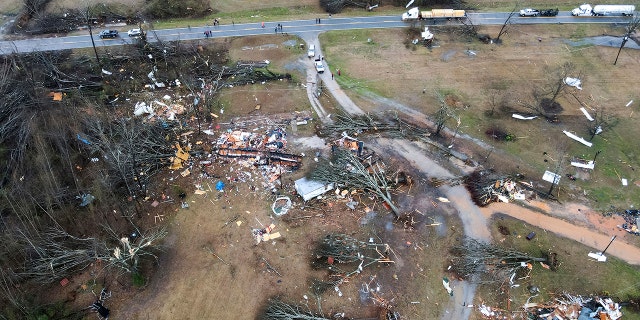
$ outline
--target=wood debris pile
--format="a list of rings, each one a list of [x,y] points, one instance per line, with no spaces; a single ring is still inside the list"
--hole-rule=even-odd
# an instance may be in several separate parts
[[[508,177],[501,177],[495,178],[491,177],[489,173],[475,171],[465,179],[465,186],[471,194],[474,201],[477,205],[483,207],[488,205],[493,202],[509,202],[512,200],[526,200],[527,196],[525,189],[520,187],[516,181]]]

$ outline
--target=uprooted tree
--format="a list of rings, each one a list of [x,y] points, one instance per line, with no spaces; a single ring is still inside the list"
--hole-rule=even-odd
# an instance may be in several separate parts
[[[348,150],[342,148],[336,147],[332,155],[331,159],[323,159],[310,174],[310,178],[316,180],[328,183],[336,183],[347,188],[364,190],[372,193],[383,200],[389,207],[396,217],[400,216],[400,212],[391,199],[391,195],[390,191],[392,187],[391,180],[386,174],[384,165],[377,161],[373,161],[372,157],[362,160]]]
[[[314,251],[314,256],[312,262],[312,266],[316,268],[327,268],[331,273],[340,274],[344,279],[355,274],[361,273],[364,268],[379,263],[392,263],[393,261],[388,258],[391,249],[388,244],[372,242],[364,242],[343,234],[330,234],[325,237],[319,242]],[[347,266],[353,266],[353,270],[347,271],[340,269],[340,265]]]
[[[400,138],[414,140],[420,140],[427,139],[430,135],[427,129],[419,127],[399,117],[397,113],[393,112],[386,118],[379,117],[369,113],[355,116],[347,114],[337,114],[334,118],[334,122],[323,125],[320,133],[325,136],[334,136],[335,134],[344,132],[356,135],[365,134],[383,134],[391,138]]]
[[[18,275],[35,280],[41,283],[49,283],[68,276],[72,273],[85,268],[91,264],[101,261],[106,268],[114,268],[127,273],[133,273],[138,272],[140,260],[145,257],[157,258],[155,254],[159,247],[159,241],[167,234],[164,228],[150,230],[146,232],[136,232],[135,237],[126,236],[121,237],[109,227],[104,227],[111,236],[110,241],[105,241],[92,237],[78,237],[70,234],[58,227],[55,227],[35,235],[20,231],[16,236],[24,248],[25,262],[23,269],[16,270]]]
[[[460,122],[460,118],[455,112],[448,104],[444,95],[437,91],[436,90],[436,95],[438,99],[439,103],[439,107],[435,113],[432,116],[434,122],[436,127],[435,130],[435,135],[439,136],[444,128],[446,123],[451,119],[456,119],[458,123],[458,127]]]
[[[535,257],[530,254],[507,248],[503,248],[492,244],[483,242],[470,238],[464,238],[462,243],[452,248],[451,252],[454,256],[452,260],[452,271],[462,278],[473,281],[488,282],[498,282],[503,281],[519,269],[527,267],[527,263],[536,262],[548,262],[548,257]],[[557,264],[554,262],[550,262],[553,267]],[[478,274],[481,278],[475,278]]]
[[[295,304],[287,303],[278,298],[273,298],[268,300],[267,304],[259,319],[266,320],[290,320],[294,319],[305,320],[329,320],[329,318],[324,317],[311,311],[309,307]]]

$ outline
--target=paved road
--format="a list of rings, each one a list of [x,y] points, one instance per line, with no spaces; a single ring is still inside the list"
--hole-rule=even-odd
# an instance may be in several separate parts
[[[211,26],[196,26],[189,28],[183,28],[152,30],[148,32],[148,41],[173,41],[203,39],[205,30],[212,30],[212,38],[258,35],[275,33],[275,27],[278,23],[283,25],[283,32],[303,36],[308,33],[313,34],[327,31],[370,28],[400,28],[410,26],[412,22],[402,22],[398,14],[391,16],[351,17],[343,17],[321,18],[321,24],[317,24],[314,20],[303,20],[277,21],[265,23],[263,28],[261,23],[252,23]],[[7,54],[15,52],[24,52],[86,48],[93,46],[88,31],[86,35],[62,37],[38,38],[24,40],[6,41],[0,41],[0,54]],[[567,12],[562,12],[556,17],[529,17],[525,18],[517,17],[512,18],[513,24],[555,24],[578,23],[627,23],[630,18],[618,17],[573,17]],[[509,13],[498,12],[496,13],[469,13],[468,17],[475,25],[500,25],[504,22]],[[101,31],[96,29],[93,36],[97,47],[104,47],[131,44],[133,40],[126,35],[126,30],[122,30],[120,37],[113,39],[100,39],[97,34]],[[424,21],[425,25],[440,24],[461,24],[457,21],[447,21],[443,20],[435,21]],[[423,22],[413,22],[415,26],[420,26]]]

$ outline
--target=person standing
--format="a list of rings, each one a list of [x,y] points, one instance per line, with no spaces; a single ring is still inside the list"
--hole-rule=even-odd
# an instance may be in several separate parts
[[[334,80],[334,74],[332,71],[331,76],[332,80]]]

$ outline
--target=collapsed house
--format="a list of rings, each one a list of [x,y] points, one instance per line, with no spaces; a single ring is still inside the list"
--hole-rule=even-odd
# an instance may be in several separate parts
[[[302,160],[301,156],[284,152],[287,146],[286,133],[283,128],[269,129],[265,134],[260,134],[253,132],[229,130],[221,135],[216,141],[217,154],[224,157],[249,159],[256,165],[279,164],[296,168],[300,166]]]

